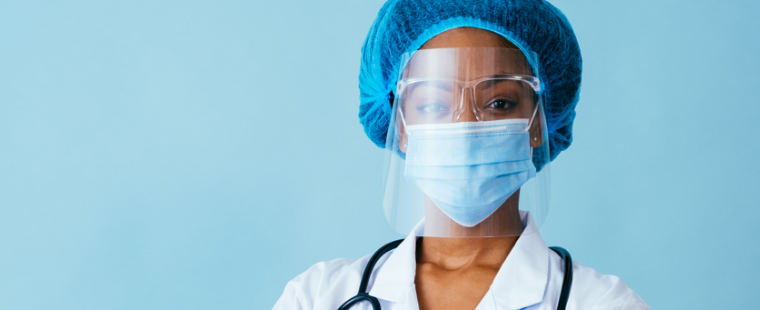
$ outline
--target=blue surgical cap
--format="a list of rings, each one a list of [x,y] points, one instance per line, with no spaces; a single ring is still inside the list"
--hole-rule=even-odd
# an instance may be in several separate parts
[[[571,26],[562,12],[544,0],[389,0],[382,7],[367,36],[363,46],[359,82],[361,102],[359,116],[365,132],[376,145],[384,148],[390,119],[392,100],[399,69],[400,58],[404,53],[415,51],[434,36],[451,29],[461,27],[470,27],[488,30],[504,37],[526,53],[531,52],[537,54],[539,63],[539,73],[544,85],[544,103],[550,147],[550,160],[554,159],[562,151],[568,148],[572,141],[572,125],[579,96],[582,63],[580,49]]]

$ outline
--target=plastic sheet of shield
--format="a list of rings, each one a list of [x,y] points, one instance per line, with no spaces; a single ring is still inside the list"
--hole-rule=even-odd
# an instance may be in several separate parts
[[[434,237],[500,237],[533,233],[542,225],[548,213],[550,201],[550,168],[548,134],[542,103],[542,86],[536,56],[511,48],[446,48],[442,49],[426,49],[404,54],[394,96],[393,110],[387,137],[384,176],[384,212],[389,223],[398,233]]]

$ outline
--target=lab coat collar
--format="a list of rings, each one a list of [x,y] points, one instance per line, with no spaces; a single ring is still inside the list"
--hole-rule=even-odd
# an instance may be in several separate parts
[[[533,231],[533,233],[521,235],[498,272],[488,292],[479,306],[485,309],[520,309],[542,302],[549,275],[549,249],[541,238],[529,213],[521,211],[525,231]],[[416,270],[416,239],[424,230],[424,221],[421,221],[388,258],[376,271],[376,277],[369,294],[383,300],[396,303],[417,305],[414,281]]]
[[[399,303],[417,303],[416,298],[416,292],[414,282],[416,271],[416,241],[418,237],[424,230],[424,220],[415,226],[413,230],[389,256],[380,268],[376,270],[376,278],[371,288],[369,293],[377,298]]]

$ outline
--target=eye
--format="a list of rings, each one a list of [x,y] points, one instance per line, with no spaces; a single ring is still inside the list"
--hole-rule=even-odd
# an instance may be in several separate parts
[[[511,109],[517,106],[517,103],[513,101],[505,99],[497,99],[483,107],[487,109],[506,110]]]
[[[432,103],[428,103],[418,106],[417,109],[420,113],[438,113],[450,111],[449,110],[447,106],[437,102],[430,102]]]

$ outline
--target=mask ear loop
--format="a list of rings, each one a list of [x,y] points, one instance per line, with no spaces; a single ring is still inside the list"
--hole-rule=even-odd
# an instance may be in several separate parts
[[[398,106],[398,102],[396,102],[394,109],[397,109],[398,115],[400,116],[402,124],[403,124],[404,128],[404,133],[407,137],[411,136],[411,133],[408,126],[407,125],[404,117],[403,112]]]
[[[534,109],[534,111],[529,123],[524,132],[529,132],[532,127],[532,125],[538,110],[539,104],[536,104],[536,106]],[[534,148],[532,147],[530,147],[530,159],[532,162],[533,158],[533,154]],[[533,137],[533,141],[537,141],[537,137]],[[528,143],[530,146],[530,141]]]
[[[533,123],[536,115],[537,115],[537,111],[539,106],[537,103],[536,106],[534,109],[534,111],[527,127],[525,130],[525,131],[529,131],[532,126]]]

